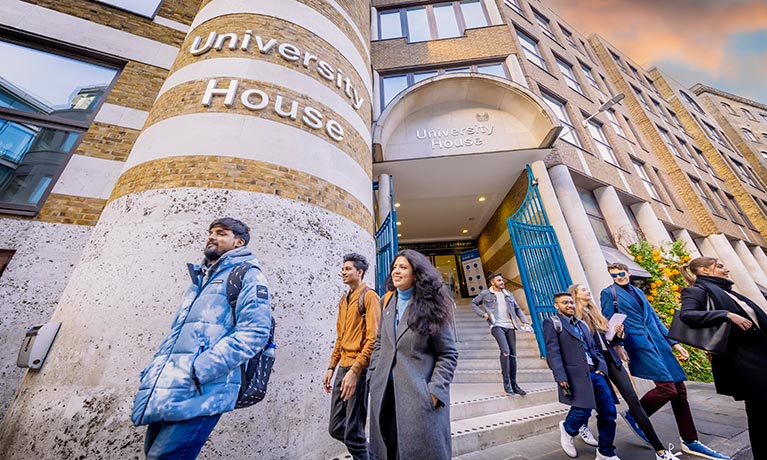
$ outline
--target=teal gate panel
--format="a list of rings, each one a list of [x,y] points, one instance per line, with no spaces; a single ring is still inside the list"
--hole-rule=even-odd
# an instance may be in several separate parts
[[[554,230],[549,221],[541,201],[536,181],[528,164],[527,168],[528,180],[527,194],[521,206],[507,221],[516,260],[531,316],[532,325],[536,336],[541,356],[546,357],[542,331],[542,322],[557,312],[553,304],[553,294],[560,291],[565,291],[571,283],[571,278]]]
[[[395,255],[398,251],[397,220],[394,206],[394,196],[393,181],[390,176],[390,202],[392,205],[392,209],[375,233],[376,249],[376,289],[379,295],[383,297],[384,291],[384,283]],[[378,191],[378,182],[373,182],[374,191]]]

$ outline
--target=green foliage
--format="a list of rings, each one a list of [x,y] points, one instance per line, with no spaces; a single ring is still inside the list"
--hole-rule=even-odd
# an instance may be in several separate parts
[[[650,273],[651,277],[636,283],[643,290],[648,300],[662,321],[668,328],[673,318],[674,312],[680,305],[681,290],[687,285],[677,266],[691,259],[683,241],[677,240],[667,247],[655,247],[645,240],[641,240],[627,247],[634,258],[640,266]],[[708,382],[713,381],[710,362],[706,352],[684,345],[691,357],[686,361],[680,361],[690,380]]]

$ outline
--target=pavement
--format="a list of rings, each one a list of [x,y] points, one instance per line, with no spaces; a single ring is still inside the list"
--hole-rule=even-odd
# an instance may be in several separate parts
[[[746,416],[743,401],[735,401],[730,397],[716,394],[713,384],[694,382],[687,382],[688,398],[701,442],[718,451],[731,456],[735,460],[753,460],[748,437]],[[553,431],[457,457],[458,460],[565,460],[570,458],[561,450],[559,442],[559,431]],[[623,460],[654,460],[654,453],[650,447],[641,443],[619,417],[616,439],[617,455]],[[679,452],[680,441],[670,403],[650,418],[659,436],[664,443],[674,444],[674,452]],[[589,459],[596,457],[595,448],[587,445],[576,437],[576,447],[579,453],[578,458]],[[681,453],[679,460],[691,460],[700,458]],[[592,417],[590,426],[593,433],[597,435],[595,416]],[[626,408],[622,403],[618,410]]]

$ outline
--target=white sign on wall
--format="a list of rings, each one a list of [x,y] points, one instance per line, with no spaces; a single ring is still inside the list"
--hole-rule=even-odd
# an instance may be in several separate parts
[[[484,272],[480,257],[479,250],[477,249],[461,254],[461,260],[463,272],[466,280],[468,293],[472,297],[477,295],[486,288]]]

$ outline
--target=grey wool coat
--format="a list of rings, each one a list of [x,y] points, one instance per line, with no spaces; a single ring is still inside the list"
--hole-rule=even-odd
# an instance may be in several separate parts
[[[546,353],[546,359],[556,382],[567,381],[570,387],[571,395],[567,396],[560,385],[558,387],[559,399],[561,403],[576,407],[596,409],[596,402],[585,351],[568,317],[558,314],[562,327],[561,332],[557,332],[551,318],[547,318],[543,324],[543,331]],[[606,362],[601,352],[597,347],[587,326],[584,322],[579,320],[575,327],[579,327],[588,347],[594,363],[594,368],[600,371],[606,376],[608,372]]]
[[[399,460],[447,460],[451,459],[450,400],[449,386],[453,378],[458,356],[454,332],[451,325],[447,325],[433,336],[421,335],[407,325],[410,309],[406,310],[395,332],[394,324],[395,318],[396,294],[384,297],[380,326],[368,370],[370,398],[370,449],[371,459],[389,460],[381,431],[381,418],[383,400],[390,374],[393,380],[397,425]],[[438,399],[437,408],[433,405],[431,394]]]

